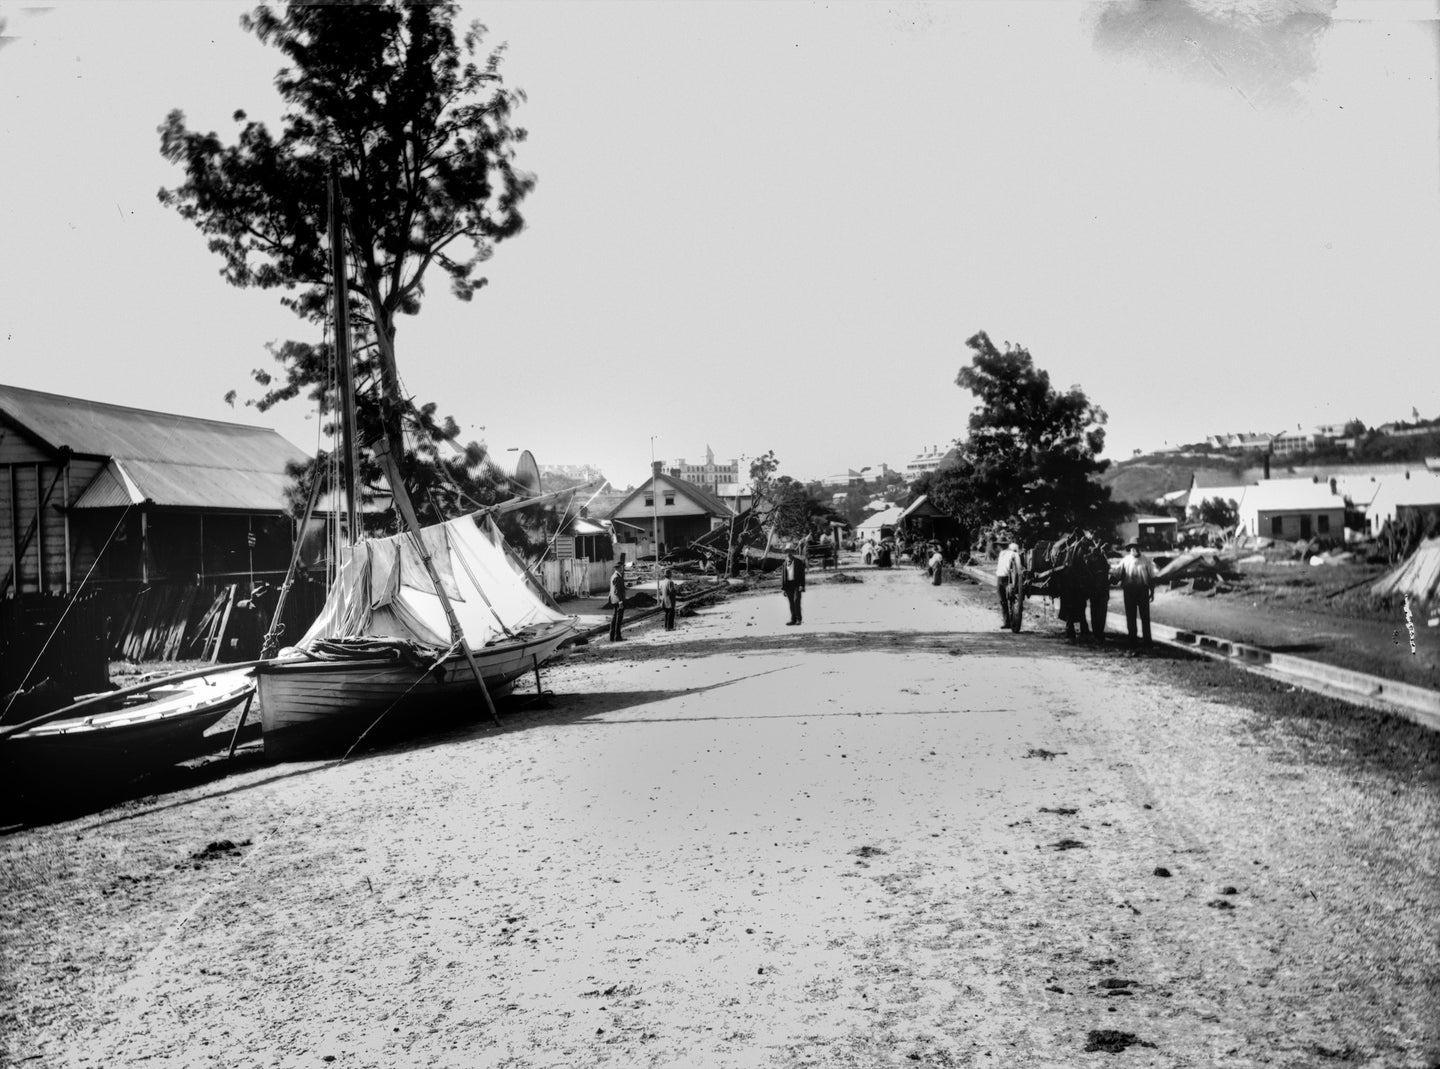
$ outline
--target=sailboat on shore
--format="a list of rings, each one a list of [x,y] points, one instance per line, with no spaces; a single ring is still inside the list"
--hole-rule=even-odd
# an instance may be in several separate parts
[[[357,542],[332,588],[320,616],[297,644],[255,667],[265,752],[280,759],[316,754],[351,744],[378,717],[393,712],[408,716],[444,704],[487,702],[522,675],[539,669],[576,630],[575,621],[547,605],[515,570],[493,519],[468,516],[394,536]],[[463,633],[463,643],[453,637],[445,601]],[[420,553],[424,552],[441,580],[434,585]]]
[[[578,629],[575,619],[558,611],[511,553],[493,518],[494,513],[539,502],[533,497],[439,523],[420,525],[395,457],[403,401],[389,388],[383,408],[392,423],[372,445],[405,528],[402,534],[353,542],[319,616],[299,642],[261,661],[255,668],[265,753],[280,759],[302,758],[348,748],[380,718],[394,713],[408,718],[439,706],[481,701],[498,724],[493,698],[523,674],[538,671]],[[330,238],[342,414],[343,456],[353,458],[354,411],[345,276],[343,211],[338,179],[332,175]],[[358,532],[352,460],[346,465],[351,504],[349,531]]]

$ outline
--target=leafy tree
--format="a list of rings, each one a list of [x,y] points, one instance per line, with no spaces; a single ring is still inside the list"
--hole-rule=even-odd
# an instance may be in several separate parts
[[[822,530],[830,521],[840,519],[822,498],[823,491],[818,483],[806,485],[788,476],[782,476],[775,480],[771,489],[772,510],[770,516],[773,532],[778,540],[797,540]]]
[[[1234,527],[1238,521],[1238,503],[1234,500],[1223,500],[1215,498],[1206,498],[1194,511],[1198,521],[1224,528]]]
[[[370,443],[385,438],[424,519],[442,518],[463,503],[486,504],[508,492],[481,444],[471,442],[442,457],[439,447],[457,431],[453,420],[436,418],[434,405],[395,404],[403,395],[395,357],[397,317],[419,312],[429,271],[438,267],[458,298],[469,301],[487,280],[477,272],[499,242],[517,234],[524,223],[518,208],[535,180],[514,167],[514,151],[526,132],[511,123],[521,93],[505,88],[499,71],[503,48],[479,57],[485,29],[473,23],[457,38],[455,3],[388,0],[376,3],[291,4],[281,14],[264,4],[240,20],[243,28],[281,51],[287,62],[274,81],[286,107],[279,136],[237,110],[238,141],[226,146],[217,134],[189,130],[179,109],[159,127],[161,154],[184,169],[184,183],[159,192],[159,200],[196,225],[223,263],[221,275],[234,286],[284,290],[280,301],[307,322],[324,323],[329,313],[331,282],[326,241],[328,172],[336,169],[344,193],[349,255],[344,281],[356,331],[370,338],[355,360],[363,475],[373,484],[376,474]],[[282,367],[278,383],[263,369],[254,378],[269,391],[253,403],[262,410],[305,392],[329,414],[338,404],[329,381],[330,345],[288,341],[271,352]],[[414,430],[417,443],[407,452],[402,437],[402,419]],[[372,381],[381,384],[378,398],[362,389]]]
[[[1023,544],[1056,537],[1078,526],[1093,531],[1103,538],[1112,538],[1114,526],[1128,512],[1095,477],[1107,470],[1110,461],[1098,459],[1104,444],[1105,411],[1092,404],[1078,386],[1058,392],[1027,350],[1007,344],[1002,352],[980,331],[966,342],[973,355],[970,365],[961,368],[955,382],[978,397],[980,404],[969,419],[969,434],[958,450],[931,472],[924,488],[939,507],[953,515],[972,531],[1003,524]]]
[[[770,500],[774,481],[774,475],[780,466],[773,449],[753,459],[748,470],[756,505]]]

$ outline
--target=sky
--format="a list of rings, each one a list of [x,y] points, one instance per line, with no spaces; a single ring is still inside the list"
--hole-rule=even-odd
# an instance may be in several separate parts
[[[1220,433],[1440,415],[1440,0],[1117,0],[1105,3],[985,0],[975,3],[545,2],[465,4],[507,50],[502,74],[527,96],[515,119],[530,132],[516,163],[537,177],[522,233],[497,247],[476,300],[458,303],[437,278],[418,316],[400,321],[396,351],[405,388],[418,401],[434,401],[505,464],[528,448],[542,465],[595,463],[620,488],[642,481],[655,459],[750,458],[773,449],[784,473],[803,479],[908,459],[965,433],[974,398],[954,384],[975,332],[1026,347],[1059,389],[1077,383],[1107,414],[1108,458]],[[39,7],[0,2],[0,382],[89,399],[270,427],[313,453],[319,424],[302,400],[259,414],[250,369],[273,366],[265,344],[317,336],[266,291],[229,288],[198,231],[155,198],[182,175],[159,155],[157,127],[172,108],[233,142],[237,108],[277,126],[279,54],[238,27],[247,4],[87,0]]]

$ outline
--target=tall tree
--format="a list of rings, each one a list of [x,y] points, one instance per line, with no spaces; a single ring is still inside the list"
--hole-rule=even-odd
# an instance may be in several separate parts
[[[753,497],[756,505],[769,502],[779,463],[773,449],[753,459],[750,465],[749,473]]]
[[[772,483],[770,492],[773,505],[769,518],[776,537],[782,540],[796,540],[821,533],[830,523],[840,518],[823,498],[823,490],[819,483],[804,484],[788,476],[781,476]]]
[[[958,372],[956,384],[974,394],[980,403],[969,419],[969,435],[954,455],[934,470],[925,488],[937,504],[974,530],[1003,523],[1024,543],[1053,538],[1077,526],[1108,536],[1126,511],[1095,478],[1108,468],[1109,461],[1098,459],[1104,444],[1105,411],[1092,404],[1078,385],[1061,392],[1052,387],[1048,373],[1036,366],[1028,350],[1006,344],[1002,352],[984,332],[979,332],[966,341],[973,360]]]
[[[519,207],[535,179],[515,168],[514,153],[526,132],[511,122],[522,93],[505,88],[500,72],[503,47],[480,57],[485,28],[474,22],[457,38],[455,2],[385,0],[378,2],[288,5],[281,13],[263,4],[241,20],[242,28],[278,49],[287,61],[274,82],[286,107],[279,136],[237,110],[238,140],[226,146],[217,134],[189,130],[182,112],[174,109],[159,128],[161,154],[184,169],[185,182],[158,197],[196,225],[223,262],[221,275],[234,286],[283,289],[282,303],[308,322],[323,323],[328,313],[330,277],[326,248],[327,172],[338,169],[346,205],[349,259],[345,282],[355,328],[371,340],[356,364],[361,436],[370,441],[385,438],[425,519],[441,518],[457,502],[487,503],[496,496],[498,471],[474,441],[442,459],[438,446],[455,435],[453,420],[436,418],[434,405],[396,404],[403,394],[395,356],[397,317],[419,312],[429,270],[439,268],[456,297],[468,301],[488,281],[477,272],[499,242],[517,234],[524,223]],[[289,341],[271,351],[284,368],[278,386],[263,369],[255,379],[271,389],[255,403],[262,409],[306,391],[333,411],[326,346]],[[415,430],[418,443],[407,452],[401,436],[402,418]],[[382,384],[378,398],[359,388],[372,378]]]

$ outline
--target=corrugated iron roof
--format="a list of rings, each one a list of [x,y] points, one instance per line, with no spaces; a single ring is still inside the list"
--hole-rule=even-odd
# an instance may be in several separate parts
[[[0,412],[50,448],[112,460],[79,498],[75,507],[110,507],[148,500],[162,506],[267,511],[283,509],[287,463],[304,461],[308,455],[271,429],[137,409],[0,385]]]

